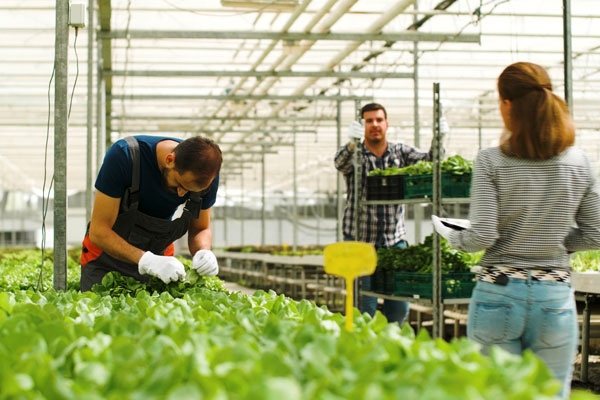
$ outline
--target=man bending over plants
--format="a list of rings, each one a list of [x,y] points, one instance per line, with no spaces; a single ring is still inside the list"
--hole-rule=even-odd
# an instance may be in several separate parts
[[[216,199],[222,156],[220,148],[211,140],[198,136],[184,140],[166,137],[144,136],[134,136],[119,140],[112,145],[106,154],[95,184],[97,190],[91,219],[83,244],[81,260],[81,291],[89,291],[94,284],[101,283],[105,274],[113,270],[144,282],[151,276],[156,276],[166,283],[185,279],[185,271],[181,262],[174,257],[173,241],[188,233],[188,247],[193,257],[192,266],[200,275],[211,276],[218,274],[218,265],[215,255],[211,252],[212,236],[210,225],[210,210]],[[184,210],[179,218],[172,220],[173,215],[179,205],[185,203]]]

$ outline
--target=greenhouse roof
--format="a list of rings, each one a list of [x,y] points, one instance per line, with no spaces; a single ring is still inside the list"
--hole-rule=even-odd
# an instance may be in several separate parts
[[[446,140],[447,155],[458,154],[474,159],[478,148],[496,144],[502,128],[495,85],[496,78],[505,66],[516,61],[530,61],[543,65],[550,72],[556,93],[565,98],[564,79],[563,0],[408,0],[392,1],[342,0],[144,0],[100,0],[93,2],[92,25],[68,32],[68,84],[67,187],[70,192],[85,190],[97,172],[98,155],[105,150],[97,145],[98,121],[112,141],[133,134],[165,135],[183,138],[198,134],[216,139],[224,153],[223,183],[233,189],[257,190],[262,186],[261,164],[264,156],[266,191],[289,191],[293,185],[293,160],[296,156],[297,186],[306,193],[335,191],[337,180],[332,158],[359,104],[376,100],[387,108],[390,127],[388,138],[428,149],[432,134],[432,83],[440,82],[442,100],[452,132]],[[1,65],[0,117],[2,189],[40,193],[43,187],[48,189],[54,168],[54,75],[56,2],[48,0],[3,0],[0,6]],[[577,144],[585,148],[597,173],[599,169],[600,143],[597,139],[600,116],[600,2],[592,0],[578,0],[571,5],[572,107],[577,129]],[[93,30],[92,47],[87,43]],[[88,132],[93,136],[88,148]]]

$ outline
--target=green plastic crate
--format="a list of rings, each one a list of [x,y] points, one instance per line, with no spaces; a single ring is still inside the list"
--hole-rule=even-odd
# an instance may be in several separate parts
[[[404,190],[404,198],[407,199],[417,198],[432,197],[433,189],[433,177],[429,174],[424,175],[405,175],[403,180]]]
[[[470,197],[471,174],[456,175],[447,173],[441,175],[442,198],[466,198]],[[409,199],[416,198],[433,197],[433,177],[429,174],[424,175],[405,175],[403,180],[404,188],[404,198]]]
[[[424,274],[404,272],[395,272],[394,278],[395,282],[394,287],[394,295],[397,296],[427,299],[431,299],[433,292],[433,274]],[[442,283],[441,294],[443,299],[456,298],[470,298],[476,283],[474,280],[475,274],[471,272],[457,272],[442,274]]]
[[[371,276],[371,287],[370,291],[378,293],[387,294],[393,294],[395,289],[395,271],[389,271],[378,268]]]
[[[457,175],[446,173],[442,174],[442,198],[470,198],[470,191],[472,174],[468,173],[461,175]]]

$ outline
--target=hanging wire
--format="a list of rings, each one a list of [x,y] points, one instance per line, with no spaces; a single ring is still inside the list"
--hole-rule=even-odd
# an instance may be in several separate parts
[[[479,24],[484,17],[491,15],[496,8],[501,5],[510,1],[511,0],[490,0],[479,7],[473,11],[472,15],[477,17],[465,24],[456,34],[451,36],[451,38],[455,38],[459,36],[463,33],[465,29],[471,25],[475,25]],[[428,50],[428,52],[435,52],[441,48],[441,47],[448,39],[441,41],[437,47],[433,50]],[[488,12],[482,13],[481,9],[486,6],[493,3],[493,6]],[[422,51],[420,56],[419,54],[419,59],[424,53]]]

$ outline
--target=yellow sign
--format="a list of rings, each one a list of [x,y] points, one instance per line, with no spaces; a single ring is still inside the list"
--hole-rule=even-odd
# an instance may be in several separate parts
[[[350,241],[345,241],[327,245],[324,250],[324,268],[326,273],[342,277],[346,280],[346,329],[352,332],[353,312],[353,300],[354,278],[372,274],[375,270],[377,262],[377,256],[375,248],[372,244],[362,242]]]

